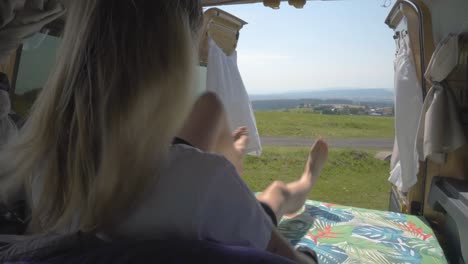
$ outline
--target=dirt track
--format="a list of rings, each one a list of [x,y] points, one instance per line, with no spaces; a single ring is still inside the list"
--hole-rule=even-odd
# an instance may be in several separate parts
[[[350,138],[348,139],[326,139],[330,146],[336,148],[363,148],[368,149],[391,150],[393,147],[394,139],[384,139],[378,138],[374,139],[370,138]],[[298,146],[302,147],[309,146],[313,143],[314,139],[292,138],[266,137],[261,137],[262,145],[269,146]]]

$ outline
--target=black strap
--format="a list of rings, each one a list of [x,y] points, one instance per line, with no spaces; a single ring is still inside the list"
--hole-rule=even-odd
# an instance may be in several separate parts
[[[174,145],[182,144],[187,145],[192,147],[194,146],[187,141],[181,138],[175,137],[172,143]]]
[[[0,73],[0,90],[5,90],[3,91],[9,92],[10,88],[10,84],[8,78],[8,77],[5,73],[1,72]]]
[[[268,204],[261,202],[260,203],[262,207],[266,213],[271,219],[273,223],[276,227],[278,226],[278,222],[276,216],[274,212]]]

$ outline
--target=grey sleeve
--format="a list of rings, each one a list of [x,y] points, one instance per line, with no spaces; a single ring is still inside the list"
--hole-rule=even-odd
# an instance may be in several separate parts
[[[207,193],[204,194],[202,213],[204,217],[199,231],[202,238],[230,245],[238,245],[252,247],[259,249],[266,249],[271,237],[271,233],[274,227],[272,221],[266,214],[253,193],[246,184],[240,177],[231,163],[224,159],[221,166],[217,168],[213,176],[210,180]]]

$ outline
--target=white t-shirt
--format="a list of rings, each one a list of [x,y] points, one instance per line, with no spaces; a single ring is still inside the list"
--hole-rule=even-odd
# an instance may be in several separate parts
[[[240,177],[232,164],[222,156],[203,152],[195,148],[181,144],[171,146],[169,163],[154,186],[148,186],[146,193],[139,205],[130,211],[127,218],[122,219],[117,225],[111,235],[131,239],[171,239],[208,240],[230,245],[235,245],[266,249],[274,226],[271,219],[265,212],[250,189]]]

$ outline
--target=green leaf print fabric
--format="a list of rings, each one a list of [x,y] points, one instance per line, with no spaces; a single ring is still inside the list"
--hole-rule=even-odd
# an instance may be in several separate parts
[[[442,250],[431,228],[416,216],[406,215],[397,213],[356,208],[312,201],[307,201],[302,210],[293,216],[285,217],[280,221],[279,230],[294,245],[301,244],[309,247],[316,251],[320,262],[325,264],[346,263],[406,263],[410,264],[425,263],[447,263]]]

